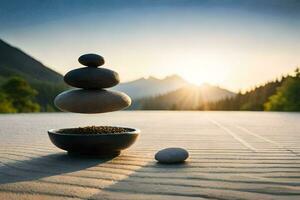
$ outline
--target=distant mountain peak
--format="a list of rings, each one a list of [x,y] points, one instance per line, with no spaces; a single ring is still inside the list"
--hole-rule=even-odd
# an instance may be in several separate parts
[[[182,77],[176,74],[171,75],[167,76],[166,75],[165,80],[172,80],[185,81]]]
[[[166,77],[162,79],[157,78],[153,76],[149,76],[148,78],[141,78],[133,81],[122,83],[114,87],[113,89],[121,91],[127,93],[131,98],[136,99],[151,97],[167,93],[173,91],[182,87],[188,84],[184,79],[177,75],[172,75]]]
[[[134,81],[140,80],[144,80],[157,81],[175,81],[188,82],[186,81],[180,76],[176,74],[171,74],[173,75],[169,75],[163,78],[158,78],[154,76],[151,75],[146,78],[144,77],[141,78]]]
[[[29,80],[35,79],[36,80],[54,82],[62,82],[62,75],[42,64],[42,63],[26,53],[19,48],[15,47],[1,39],[0,40],[0,70],[2,76],[9,76],[13,74],[16,75],[23,76]]]
[[[63,81],[63,76],[50,68],[49,68],[19,48],[15,47],[0,39],[0,85],[4,82],[9,78],[14,76],[18,76],[23,78],[27,80],[32,87],[38,91],[38,96],[37,94],[36,99],[43,111],[54,109],[53,100],[56,95],[62,91],[67,87]]]
[[[162,79],[159,79],[153,76],[149,76],[146,80],[158,81]]]
[[[201,86],[198,86],[191,84],[182,87],[174,91],[161,95],[157,96],[153,98],[147,98],[139,100],[136,107],[140,109],[153,110],[168,110],[172,109],[183,110],[197,110],[208,102],[214,102],[226,98],[235,96],[235,94],[225,89],[220,88],[216,86],[212,86],[208,84],[205,84]]]

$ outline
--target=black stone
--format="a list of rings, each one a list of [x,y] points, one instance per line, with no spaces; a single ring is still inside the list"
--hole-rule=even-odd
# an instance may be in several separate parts
[[[55,98],[54,102],[57,108],[63,111],[73,112],[78,113],[100,113],[116,111],[123,109],[131,105],[131,101],[130,97],[125,94],[121,92],[102,89],[96,90],[76,89],[72,89],[61,93]]]
[[[117,72],[104,68],[95,68],[85,67],[69,71],[64,77],[64,81],[71,86],[79,88],[90,89],[99,89],[112,87],[118,84],[120,80]]]
[[[85,55],[80,56],[78,60],[80,64],[90,67],[95,67],[102,66],[105,62],[103,57],[99,55],[95,54],[83,54]]]

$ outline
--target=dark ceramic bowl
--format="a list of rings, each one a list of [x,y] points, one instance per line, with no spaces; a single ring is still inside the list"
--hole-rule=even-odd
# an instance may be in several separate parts
[[[93,134],[80,134],[60,133],[63,129],[52,129],[48,131],[48,134],[52,143],[59,148],[68,151],[69,154],[74,155],[89,155],[110,156],[114,156],[119,155],[121,151],[131,146],[136,140],[140,132],[138,129],[130,128],[125,128],[130,130],[129,131],[118,133]]]

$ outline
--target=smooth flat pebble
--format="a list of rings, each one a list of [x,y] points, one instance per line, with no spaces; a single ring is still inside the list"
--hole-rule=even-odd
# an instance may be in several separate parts
[[[97,54],[85,54],[81,56],[80,56],[78,60],[80,64],[90,67],[95,67],[102,66],[105,62],[103,57]]]
[[[64,81],[69,85],[74,87],[88,89],[99,89],[112,87],[118,84],[120,81],[118,73],[109,69],[104,68],[100,68],[82,67],[84,68],[80,68],[69,71],[64,77]]]
[[[182,148],[174,147],[173,148],[169,148],[163,149],[159,151],[155,154],[155,159],[160,163],[168,163],[166,164],[177,163],[184,162],[189,156],[189,155],[188,151]]]
[[[64,92],[60,94],[55,98],[54,103],[60,110],[78,113],[101,113],[115,111],[123,109],[127,107],[131,104],[131,100],[129,96],[121,92],[113,91],[104,89],[98,90],[72,89]]]

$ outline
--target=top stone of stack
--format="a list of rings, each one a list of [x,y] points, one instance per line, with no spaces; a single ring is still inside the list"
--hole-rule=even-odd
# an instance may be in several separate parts
[[[105,62],[103,57],[99,55],[95,54],[85,54],[81,56],[80,56],[78,60],[79,62],[80,63],[85,66],[92,67],[98,67],[104,65]]]

